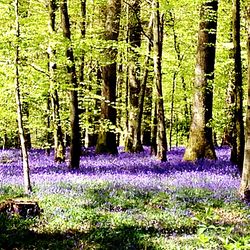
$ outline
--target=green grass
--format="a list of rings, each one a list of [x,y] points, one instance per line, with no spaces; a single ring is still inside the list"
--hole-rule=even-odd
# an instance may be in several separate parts
[[[43,211],[40,217],[29,219],[23,219],[16,216],[10,217],[0,214],[0,249],[103,249],[177,249],[250,249],[250,226],[249,219],[250,213],[247,207],[241,202],[228,203],[214,198],[209,190],[188,188],[173,190],[168,192],[143,190],[123,186],[113,189],[111,184],[107,183],[100,185],[92,185],[77,195],[71,196],[64,194],[45,194],[39,198],[38,202]],[[5,187],[0,196],[1,201],[10,197],[20,196],[21,191],[20,187]],[[63,188],[68,189],[67,184],[62,184]]]

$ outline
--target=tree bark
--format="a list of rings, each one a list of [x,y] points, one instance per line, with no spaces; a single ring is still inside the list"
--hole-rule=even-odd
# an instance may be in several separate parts
[[[149,71],[150,55],[152,48],[152,37],[153,39],[152,29],[153,15],[151,15],[148,27],[148,35],[147,39],[148,41],[147,52],[144,64],[145,69],[142,77],[140,90],[139,95],[139,100],[138,115],[138,119],[136,131],[135,151],[141,151],[143,150],[141,138],[142,136],[142,122],[144,107],[144,102],[145,96],[147,92],[147,84]],[[149,143],[146,144],[150,146],[150,138],[151,132],[149,132]],[[149,117],[151,118],[151,109],[150,109],[150,113]],[[149,129],[147,128],[148,131],[151,131],[149,127]],[[150,107],[152,106],[152,101],[151,103]],[[149,126],[151,125],[149,122]]]
[[[157,106],[155,101],[154,107],[154,111],[152,123],[151,140],[151,155],[156,156],[157,154]],[[152,103],[153,105],[153,102]]]
[[[70,123],[71,127],[70,146],[70,161],[69,168],[74,169],[79,168],[80,158],[81,153],[80,132],[79,118],[78,95],[78,90],[77,92],[78,85],[75,66],[74,56],[73,49],[71,45],[71,37],[70,24],[68,12],[67,0],[62,0],[60,5],[61,11],[61,20],[63,35],[66,40],[69,44],[66,49],[66,57],[69,62],[67,66],[67,70],[69,77],[70,89],[71,87],[70,94]]]
[[[233,18],[232,22],[233,40],[234,49],[233,47],[234,69],[234,102],[235,100],[234,107],[234,119],[232,143],[231,161],[237,165],[242,170],[243,159],[244,155],[244,133],[243,110],[243,99],[242,76],[241,57],[240,34],[240,0],[233,0]]]
[[[48,51],[48,61],[49,59],[48,65],[50,84],[50,94],[52,109],[53,130],[54,138],[54,158],[55,162],[64,162],[65,160],[65,148],[63,140],[63,134],[61,125],[60,108],[58,92],[55,79],[55,73],[56,67],[55,56],[56,52],[54,48],[53,49],[51,44],[49,44]],[[55,22],[56,18],[56,14],[55,14],[57,7],[56,1],[54,0],[50,0],[49,3],[49,30],[51,37],[56,31],[56,24]]]
[[[216,159],[212,135],[212,128],[209,123],[210,123],[212,119],[213,85],[214,75],[215,53],[215,49],[217,25],[217,17],[218,1],[214,0],[212,1],[207,1],[201,5],[199,32],[198,35],[198,44],[196,61],[195,76],[194,89],[192,119],[188,144],[184,156],[184,160],[193,161],[202,158]]]
[[[246,143],[244,151],[243,171],[242,174],[241,183],[240,187],[239,192],[242,197],[243,198],[249,201],[250,201],[250,8],[248,5],[247,10],[247,21],[248,37],[247,41],[248,59],[248,75],[247,73],[248,79],[248,97],[247,101],[246,120]]]
[[[81,37],[84,41],[86,34],[86,0],[81,0],[81,16],[82,20],[80,24],[81,33]],[[83,83],[84,79],[84,71],[85,57],[85,53],[84,51],[80,52],[82,53],[80,63],[80,64],[79,81]]]
[[[166,133],[165,120],[163,100],[162,85],[162,55],[163,33],[163,18],[160,17],[159,6],[159,0],[153,0],[152,4],[153,10],[153,38],[154,60],[154,80],[156,88],[156,103],[157,125],[157,151],[156,155],[158,159],[162,161],[166,161],[167,144],[166,137]]]
[[[23,167],[24,185],[24,190],[25,194],[29,194],[32,191],[30,179],[30,174],[29,161],[26,143],[25,140],[24,128],[23,124],[22,107],[20,90],[19,73],[20,58],[19,55],[20,48],[19,46],[20,34],[19,13],[19,1],[15,0],[15,11],[16,37],[17,41],[16,45],[15,62],[15,88],[16,94],[17,112],[17,116],[19,132],[22,154]]]
[[[25,141],[27,150],[31,149],[32,146],[31,141],[31,136],[29,127],[28,122],[29,124],[29,106],[28,102],[24,101],[23,100],[22,107],[22,111],[23,121],[24,131]]]
[[[116,61],[117,49],[113,48],[106,48],[105,53],[107,60],[107,64],[101,67],[102,83],[102,96],[104,99],[101,104],[101,121],[97,144],[96,149],[96,153],[106,153],[117,154],[116,133],[116,110],[115,106],[116,102]],[[104,36],[104,40],[112,42],[116,42],[118,40],[119,28],[121,5],[121,0],[109,0],[106,11],[105,27]]]
[[[174,119],[175,113],[174,115],[175,97],[175,92],[177,76],[179,74],[179,70],[181,67],[183,59],[184,56],[181,53],[180,46],[180,42],[178,41],[178,37],[176,31],[176,26],[175,13],[174,13],[170,11],[170,17],[172,22],[173,40],[174,44],[174,48],[176,55],[178,66],[173,75],[172,91],[171,104],[170,118],[169,139],[169,148],[173,147],[172,146],[172,139]],[[183,74],[181,73],[180,77],[183,90],[184,110],[185,123],[184,127],[185,133],[188,133],[188,129],[190,125],[190,114],[188,106],[188,101],[186,84],[185,79]],[[177,135],[177,130],[176,133]]]
[[[139,107],[140,80],[139,77],[140,73],[139,58],[138,49],[141,45],[141,29],[139,20],[140,18],[140,0],[132,0],[129,2],[128,17],[128,38],[130,46],[128,50],[128,73],[129,95],[129,117],[128,130],[125,147],[125,150],[131,152],[141,151],[143,150],[140,137],[137,136],[138,130],[138,124],[139,120],[137,118]]]

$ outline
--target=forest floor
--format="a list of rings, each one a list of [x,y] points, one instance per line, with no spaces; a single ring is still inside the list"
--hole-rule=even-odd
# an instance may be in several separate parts
[[[218,159],[215,161],[201,160],[194,163],[181,161],[185,148],[176,148],[168,152],[168,162],[162,163],[150,156],[149,149],[145,148],[145,152],[138,154],[131,154],[120,151],[118,156],[102,155],[95,155],[91,150],[81,157],[81,165],[79,170],[69,171],[67,167],[68,163],[54,164],[53,155],[47,156],[44,150],[33,150],[29,152],[30,157],[31,179],[33,191],[29,199],[36,200],[43,211],[40,216],[25,218],[15,215],[0,213],[0,249],[112,249],[116,250],[129,249],[217,249],[250,249],[250,212],[249,205],[240,200],[237,191],[240,184],[240,177],[236,167],[231,164],[229,160],[230,148],[216,148]],[[22,197],[22,171],[20,150],[0,150],[0,202],[10,198]]]

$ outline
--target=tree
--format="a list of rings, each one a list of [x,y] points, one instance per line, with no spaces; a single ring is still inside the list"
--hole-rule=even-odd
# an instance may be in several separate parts
[[[240,33],[240,0],[233,0],[232,30],[233,36],[232,35],[233,41],[233,56],[234,62],[233,85],[234,85],[233,92],[234,105],[233,110],[233,131],[232,142],[231,161],[238,165],[241,170],[242,170],[243,159],[244,155],[244,133],[243,110],[243,99],[242,76],[241,56]]]
[[[148,79],[149,73],[149,66],[152,61],[150,54],[152,50],[152,42],[153,38],[152,29],[153,15],[151,15],[150,20],[148,26],[147,43],[147,50],[144,63],[144,70],[141,82],[141,84],[139,96],[139,101],[138,120],[138,124],[137,133],[138,141],[141,145],[141,134],[143,134],[143,144],[147,146],[151,145],[151,131],[150,127],[151,125],[152,93],[152,84],[149,85]],[[143,133],[141,133],[142,129],[142,124],[143,114],[144,112],[144,128]],[[147,98],[144,97],[146,96]]]
[[[19,54],[20,48],[19,44],[20,40],[20,34],[19,13],[19,1],[15,0],[14,5],[15,3],[15,14],[16,20],[15,18],[16,30],[16,34],[15,63],[15,88],[16,94],[17,112],[17,116],[19,132],[22,154],[23,165],[24,185],[24,192],[27,194],[31,192],[32,191],[30,179],[29,168],[29,161],[28,157],[27,146],[25,140],[24,128],[23,124],[22,107],[20,89],[19,74],[20,56]]]
[[[129,66],[128,67],[128,73],[129,101],[129,108],[128,131],[126,141],[125,150],[132,152],[141,151],[143,150],[141,142],[141,137],[140,130],[138,134],[139,124],[138,126],[139,119],[137,119],[137,116],[139,108],[140,83],[139,75],[140,75],[139,57],[138,50],[141,45],[141,36],[140,13],[140,0],[131,0],[128,7],[128,39],[129,43],[128,56],[129,56],[128,61]]]
[[[103,37],[109,44],[109,48],[105,48],[106,65],[102,66],[101,65],[102,86],[102,94],[103,100],[101,104],[101,120],[100,129],[97,142],[96,149],[96,153],[108,153],[115,154],[117,153],[116,134],[115,130],[116,126],[116,110],[115,106],[116,102],[116,83],[117,79],[116,74],[116,61],[117,49],[110,45],[118,40],[121,5],[121,0],[109,0],[107,6],[105,10],[106,15],[104,25],[105,25],[105,29]]]
[[[68,12],[67,0],[62,0],[60,5],[61,11],[61,20],[63,35],[67,42],[66,49],[66,57],[68,62],[67,65],[67,72],[69,76],[69,81],[71,90],[70,91],[70,123],[71,127],[70,146],[70,163],[69,167],[72,169],[76,169],[79,168],[80,158],[81,153],[80,132],[79,118],[78,95],[78,90],[77,92],[78,85],[75,65],[73,49],[71,43],[71,39],[70,22]]]
[[[166,133],[165,120],[162,89],[162,56],[163,34],[163,18],[161,18],[159,8],[159,0],[153,0],[152,4],[153,14],[153,44],[154,58],[153,56],[154,62],[154,81],[156,89],[156,109],[157,135],[156,139],[157,145],[157,150],[156,154],[157,158],[162,161],[166,161],[166,154],[167,148]]]
[[[186,85],[185,78],[181,69],[185,54],[181,52],[180,43],[176,29],[177,24],[176,23],[176,15],[174,11],[170,10],[169,12],[171,23],[171,27],[173,35],[173,45],[176,56],[177,62],[176,69],[174,69],[172,83],[171,103],[170,114],[169,136],[169,148],[173,147],[172,146],[172,142],[174,125],[175,116],[177,116],[174,111],[175,111],[176,105],[177,101],[175,100],[176,94],[178,75],[180,75],[181,85],[183,92],[183,102],[184,102],[182,106],[184,106],[184,119],[185,123],[184,124],[183,129],[189,128],[190,114],[188,104],[187,89]],[[186,131],[183,131],[184,135]]]
[[[250,199],[250,8],[248,5],[247,8],[247,13],[248,33],[247,45],[248,51],[248,75],[247,73],[248,79],[248,96],[247,100],[246,121],[246,143],[244,151],[243,171],[242,174],[241,182],[239,192],[241,196],[245,199],[249,201]]]
[[[65,161],[65,148],[63,140],[63,136],[61,124],[60,109],[59,99],[55,76],[56,65],[55,58],[56,51],[52,44],[49,44],[47,52],[48,54],[48,61],[49,59],[48,65],[50,85],[50,94],[52,109],[53,126],[54,136],[54,156],[55,162],[61,162]],[[50,0],[49,3],[48,7],[49,13],[49,28],[50,36],[51,36],[55,35],[56,29],[56,13],[57,5],[55,0]]]
[[[217,17],[218,1],[214,0],[212,1],[207,1],[202,4],[200,14],[200,21],[198,37],[198,44],[196,60],[195,76],[193,100],[192,120],[191,124],[188,144],[184,156],[184,160],[194,161],[194,160],[202,158],[216,159],[212,136],[212,129],[211,125],[212,115],[213,89],[215,54],[216,33],[217,27]]]

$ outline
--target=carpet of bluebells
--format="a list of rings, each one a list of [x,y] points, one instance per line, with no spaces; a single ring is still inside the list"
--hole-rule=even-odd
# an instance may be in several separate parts
[[[145,148],[144,152],[136,154],[126,153],[120,147],[118,156],[106,155],[96,155],[91,149],[85,150],[81,158],[80,169],[76,170],[68,170],[68,162],[55,164],[53,160],[53,154],[47,156],[44,150],[29,150],[31,180],[33,191],[30,197],[38,202],[43,211],[39,218],[20,218],[16,217],[6,218],[0,215],[0,249],[250,249],[250,217],[249,206],[241,201],[237,193],[240,182],[240,176],[236,166],[232,165],[229,160],[230,148],[225,147],[216,149],[217,161],[201,160],[194,162],[184,162],[182,158],[185,148],[175,148],[168,152],[168,161],[164,163],[150,156],[149,148]],[[20,153],[17,149],[0,151],[0,201],[9,198],[20,196],[22,192],[22,165]]]

